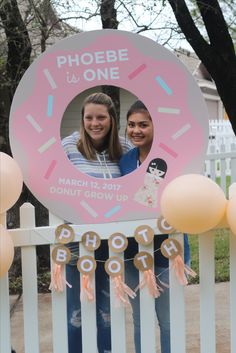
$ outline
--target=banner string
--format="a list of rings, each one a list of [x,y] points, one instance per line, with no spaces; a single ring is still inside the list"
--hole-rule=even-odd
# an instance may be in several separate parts
[[[80,259],[80,256],[75,254],[76,253],[71,253],[71,258],[74,258],[78,260]],[[98,262],[105,263],[108,259],[108,258],[105,260],[97,259],[95,256],[94,259]],[[133,258],[129,258],[122,260],[125,262],[129,261],[133,261],[135,259]],[[161,248],[157,248],[159,249],[156,249],[152,252],[154,253],[161,250]]]

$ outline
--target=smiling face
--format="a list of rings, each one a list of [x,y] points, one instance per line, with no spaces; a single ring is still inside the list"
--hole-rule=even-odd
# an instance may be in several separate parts
[[[95,148],[98,148],[102,146],[105,142],[107,136],[111,128],[111,118],[108,112],[107,106],[100,104],[89,103],[85,105],[84,110],[83,120],[84,124],[84,128],[86,132],[89,136],[90,137]]]
[[[153,125],[152,121],[148,112],[144,111],[138,111],[140,112],[135,112],[131,114],[128,118],[127,125],[127,133],[128,137],[134,146],[138,147],[140,150],[144,150],[148,151],[152,148],[151,147],[153,139]]]

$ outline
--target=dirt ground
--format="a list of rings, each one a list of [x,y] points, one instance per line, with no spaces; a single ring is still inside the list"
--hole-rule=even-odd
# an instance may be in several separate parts
[[[230,353],[230,324],[229,301],[229,283],[220,283],[215,285],[216,317],[216,353]],[[200,353],[199,317],[199,285],[188,285],[185,290],[186,300],[186,341],[187,353]],[[41,353],[52,353],[51,320],[51,303],[50,294],[39,294],[39,315],[40,343]],[[23,332],[23,320],[22,301],[20,300],[15,307],[13,315],[11,319],[12,339],[12,344],[17,353],[24,353]],[[132,334],[132,325],[130,312],[127,313],[128,353],[134,353]],[[11,303],[14,303],[16,297],[12,296],[11,299]],[[156,353],[160,353],[158,349]]]

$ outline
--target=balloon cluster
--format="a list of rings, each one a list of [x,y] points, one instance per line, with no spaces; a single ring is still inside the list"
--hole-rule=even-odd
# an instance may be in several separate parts
[[[0,215],[2,220],[4,219],[3,214],[13,206],[19,197],[21,192],[23,183],[23,179],[21,171],[17,163],[8,155],[0,151]],[[10,234],[5,228],[3,224],[0,224],[0,277],[2,277],[6,274],[10,267],[12,263],[14,256],[14,245]]]
[[[163,216],[172,227],[183,233],[198,234],[206,232],[214,228],[229,227],[235,235],[236,233],[236,183],[232,184],[230,188],[230,197],[227,201],[223,191],[218,184],[203,175],[195,174],[185,174],[174,179],[167,185],[162,194],[161,201],[161,211]]]

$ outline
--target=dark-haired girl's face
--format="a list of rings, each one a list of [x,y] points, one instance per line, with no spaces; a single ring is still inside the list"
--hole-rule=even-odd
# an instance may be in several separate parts
[[[84,117],[83,115],[84,128],[87,133],[90,137],[93,143],[95,149],[101,147],[104,143],[109,132],[111,128],[111,118],[108,112],[107,106],[100,104],[88,103],[84,108]]]
[[[152,143],[153,139],[153,124],[151,119],[148,113],[146,112],[137,112],[132,114],[131,114],[128,119],[127,126],[127,133],[128,137],[134,146],[147,149],[151,148]]]

